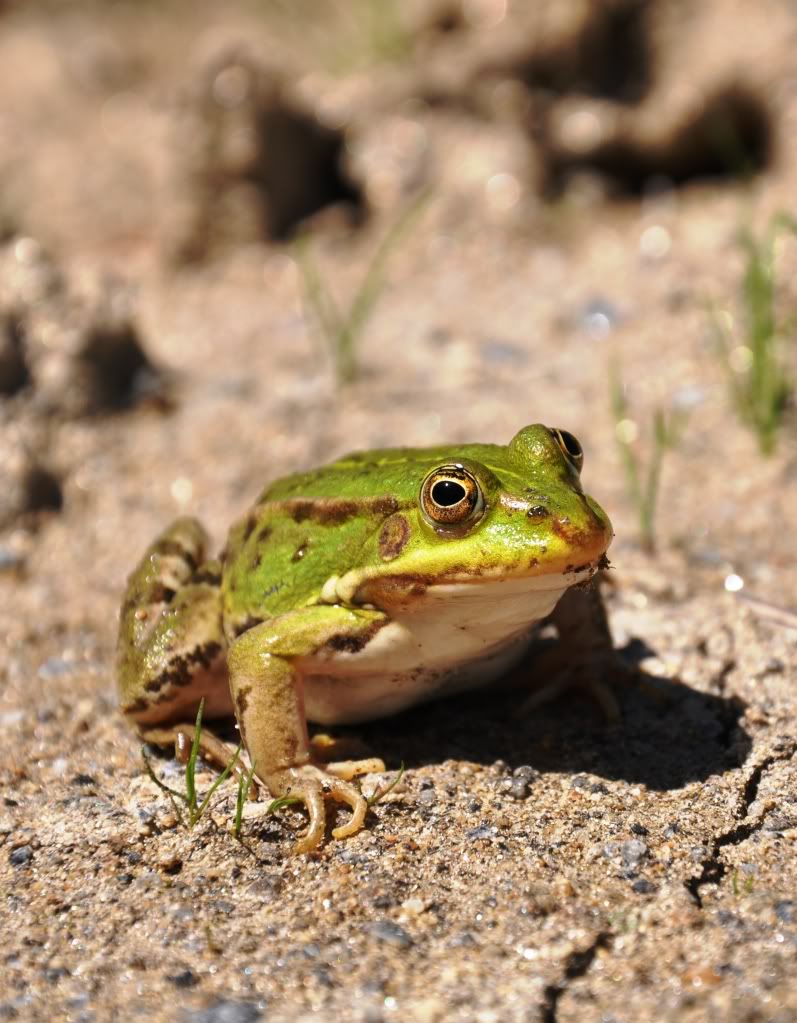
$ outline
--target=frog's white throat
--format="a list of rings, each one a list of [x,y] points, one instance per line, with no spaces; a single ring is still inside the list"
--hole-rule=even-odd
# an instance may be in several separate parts
[[[593,568],[578,573],[443,583],[428,586],[423,593],[392,609],[388,621],[359,651],[324,650],[303,664],[307,717],[322,724],[352,723],[390,715],[413,704],[484,685],[503,675],[525,655],[537,624],[552,612],[558,600],[569,587],[590,578]]]

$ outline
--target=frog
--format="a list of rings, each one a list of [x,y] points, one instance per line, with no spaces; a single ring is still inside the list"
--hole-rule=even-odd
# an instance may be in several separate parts
[[[128,579],[120,614],[117,673],[121,709],[144,741],[184,749],[197,737],[196,714],[201,700],[204,716],[198,739],[201,755],[221,765],[232,763],[233,751],[206,722],[234,717],[254,774],[276,800],[286,796],[304,806],[310,821],[293,852],[310,853],[324,841],[331,804],[347,805],[351,814],[331,835],[342,839],[362,829],[369,803],[354,779],[386,768],[378,758],[332,760],[326,743],[309,739],[308,720],[327,729],[391,716],[410,707],[496,683],[522,666],[541,627],[550,622],[558,631],[564,656],[584,670],[613,647],[606,614],[594,578],[605,567],[613,532],[609,517],[582,487],[583,447],[571,432],[539,423],[521,428],[507,444],[473,443],[354,452],[322,467],[286,476],[266,486],[251,508],[232,525],[222,554],[210,558],[208,534],[197,518],[181,516],[156,538]]]

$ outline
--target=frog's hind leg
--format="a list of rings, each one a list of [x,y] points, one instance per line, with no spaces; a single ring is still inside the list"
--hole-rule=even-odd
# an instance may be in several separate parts
[[[245,781],[248,774],[247,766],[239,758],[235,761],[235,751],[204,724],[200,728],[198,751],[204,760],[222,771],[230,768],[239,780]],[[144,741],[160,746],[174,745],[176,759],[183,764],[188,763],[196,732],[196,723],[180,723],[164,727],[139,728],[139,735]],[[258,790],[254,780],[249,779],[248,798],[253,800],[257,798]]]
[[[172,524],[149,548],[128,581],[120,618],[117,672],[122,711],[132,719],[143,738],[165,744],[177,741],[179,756],[180,744],[193,741],[195,719],[200,701],[204,700],[204,719],[233,715],[226,666],[226,644],[222,627],[219,562],[204,560],[208,539],[198,520],[183,517]],[[226,764],[231,756],[228,748],[203,725],[200,745],[211,760]]]

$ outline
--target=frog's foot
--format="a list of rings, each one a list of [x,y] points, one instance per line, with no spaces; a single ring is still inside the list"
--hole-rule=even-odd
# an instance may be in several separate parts
[[[550,681],[535,689],[519,706],[520,715],[526,715],[544,705],[557,699],[565,693],[574,689],[585,691],[599,706],[609,726],[618,725],[621,720],[621,712],[614,688],[617,684],[628,685],[637,673],[615,652],[599,652],[591,657],[587,656],[563,667],[560,663],[560,652],[558,648],[550,652],[554,655],[547,661],[544,655],[533,663],[534,673],[549,677]]]
[[[188,762],[197,727],[192,723],[181,723],[166,727],[141,728],[139,734],[144,741],[163,746],[174,744],[175,756],[178,761],[184,764]],[[238,779],[245,781],[248,772],[245,764],[241,763],[240,756],[234,764],[235,751],[226,743],[215,735],[207,726],[203,725],[200,732],[198,751],[202,758],[223,771],[232,765],[232,770]],[[248,798],[252,800],[257,798],[258,790],[254,781],[249,781]]]
[[[608,725],[616,725],[621,721],[621,715],[619,705],[615,696],[608,684],[597,678],[579,678],[573,673],[567,672],[537,690],[520,704],[519,713],[524,716],[544,705],[554,701],[568,691],[576,688],[586,690],[599,706],[605,717]]]
[[[328,796],[351,807],[352,815],[346,824],[332,830],[333,838],[345,838],[359,831],[363,824],[368,808],[367,800],[357,788],[323,768],[311,764],[282,771],[269,777],[269,787],[274,795],[296,797],[306,806],[310,819],[308,831],[296,844],[292,850],[294,854],[308,853],[318,847],[323,840],[326,826],[326,812],[323,797]]]

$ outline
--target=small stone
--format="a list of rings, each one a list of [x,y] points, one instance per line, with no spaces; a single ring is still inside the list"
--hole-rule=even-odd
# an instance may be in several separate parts
[[[417,804],[424,806],[431,806],[435,804],[437,800],[437,796],[435,791],[432,787],[427,789],[423,789],[419,794],[417,798]]]
[[[792,924],[797,918],[797,902],[790,900],[783,900],[775,904],[774,908],[776,916],[779,922]]]
[[[497,832],[497,828],[491,826],[486,824],[482,824],[465,832],[465,837],[471,840],[488,839],[492,838]]]
[[[379,941],[383,942],[398,948],[408,948],[412,946],[413,942],[411,937],[400,925],[388,920],[382,920],[367,926],[368,932]]]
[[[529,779],[522,777],[513,778],[507,790],[508,795],[515,800],[523,800],[527,798],[530,793],[530,786]]]
[[[638,879],[632,886],[632,890],[637,894],[644,894],[642,895],[652,894],[657,891],[657,886],[648,880],[644,879]]]
[[[576,895],[576,891],[570,880],[564,877],[559,877],[552,883],[552,891],[560,898],[571,898]]]
[[[199,981],[196,975],[190,969],[186,969],[174,975],[170,975],[167,979],[177,987],[181,989],[187,989],[196,986]]]
[[[125,885],[125,886],[131,884],[134,879],[133,875],[129,873],[120,873],[116,875],[118,883]]]
[[[641,836],[647,836],[649,830],[644,826],[635,822],[630,825],[630,829],[631,833]]]
[[[224,999],[217,999],[205,1008],[198,1010],[185,1012],[183,1016],[184,1023],[254,1023],[262,1017],[262,1011],[258,1004],[248,1001],[239,1001]]]
[[[174,854],[166,854],[158,861],[158,869],[167,874],[173,875],[178,873],[182,870],[183,863],[182,859],[178,856]]]
[[[91,786],[96,785],[95,779],[90,775],[81,773],[74,776],[71,780],[71,784],[79,786]]]
[[[648,848],[646,844],[640,840],[636,839],[626,841],[622,843],[620,851],[624,864],[630,867],[638,865],[641,860],[648,855]]]
[[[11,851],[9,855],[9,862],[14,866],[21,866],[29,864],[33,858],[33,848],[29,845],[23,845]]]
[[[680,832],[680,828],[678,822],[674,822],[666,826],[663,833],[664,838],[669,839],[675,836]]]

